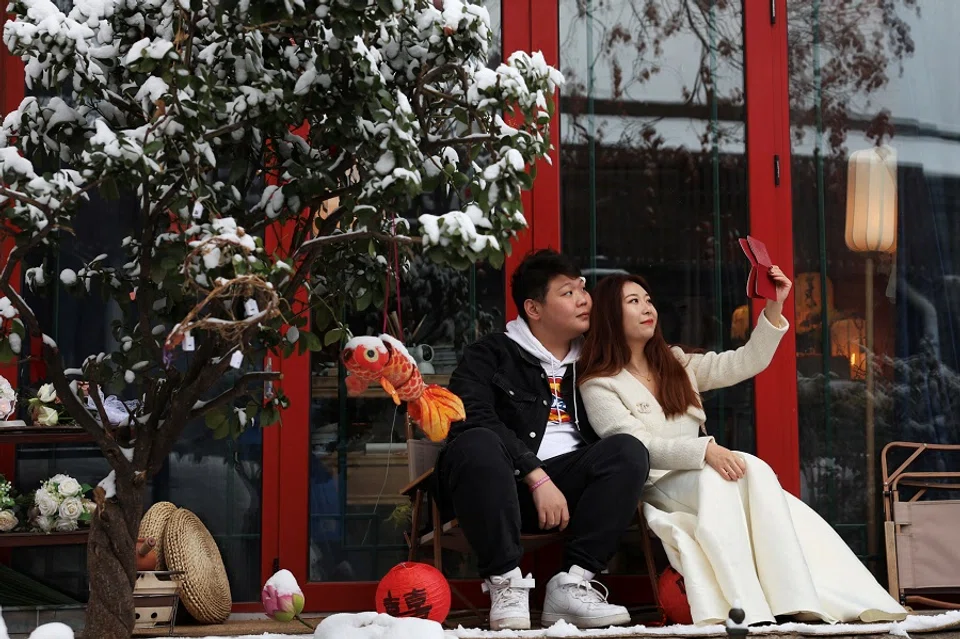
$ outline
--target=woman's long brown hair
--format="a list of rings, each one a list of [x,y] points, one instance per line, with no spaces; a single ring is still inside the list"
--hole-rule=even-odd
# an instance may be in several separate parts
[[[623,288],[629,282],[636,283],[649,293],[650,289],[642,277],[634,275],[618,275],[604,276],[592,293],[593,303],[590,329],[586,336],[578,362],[578,382],[581,384],[591,379],[616,375],[627,366],[631,358],[631,351],[625,335],[623,315]],[[658,383],[658,394],[657,399],[668,418],[683,415],[691,405],[702,408],[700,398],[693,388],[684,367],[671,350],[664,338],[658,321],[654,334],[644,347],[644,352],[651,371]]]

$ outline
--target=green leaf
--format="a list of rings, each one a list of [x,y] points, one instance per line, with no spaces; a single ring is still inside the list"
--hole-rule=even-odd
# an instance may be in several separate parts
[[[327,332],[324,338],[324,345],[328,346],[343,339],[345,333],[342,328],[334,328]]]
[[[224,439],[231,434],[231,424],[229,419],[227,419],[222,422],[218,424],[214,430],[213,435],[214,439]]]
[[[533,177],[528,173],[525,172],[518,174],[518,178],[521,184],[521,188],[524,190],[528,190],[532,189],[533,183]]]
[[[368,289],[356,300],[356,307],[357,311],[363,311],[367,309],[370,305],[373,299],[373,289]]]
[[[0,343],[0,363],[7,363],[15,359],[16,355],[10,346],[8,339],[3,339]]]
[[[314,307],[313,324],[314,330],[321,331],[327,327],[333,319],[332,315],[326,306],[327,305],[320,304]]]
[[[262,409],[260,416],[260,427],[262,428],[274,425],[280,420],[280,412],[272,403]]]
[[[22,338],[26,337],[25,327],[21,320],[17,318],[12,320],[12,332]]]
[[[94,487],[88,484],[82,484],[81,487],[81,493],[84,494],[92,490],[93,488]]]
[[[299,339],[300,344],[306,349],[312,352],[322,351],[323,345],[319,336],[313,332],[301,331]]]
[[[157,153],[163,149],[164,143],[162,139],[158,139],[151,142],[146,145],[143,150],[145,155],[153,155]]]
[[[501,269],[505,261],[505,254],[501,252],[495,252],[489,256],[488,260],[491,266],[496,269]]]
[[[215,431],[224,423],[228,421],[228,415],[224,410],[220,409],[218,410],[213,410],[207,413],[204,418],[206,426],[210,429]]]

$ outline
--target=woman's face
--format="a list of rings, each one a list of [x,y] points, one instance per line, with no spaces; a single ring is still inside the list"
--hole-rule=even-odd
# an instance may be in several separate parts
[[[623,288],[622,295],[624,330],[627,341],[645,343],[654,335],[657,323],[657,312],[647,291],[637,283],[627,282]]]

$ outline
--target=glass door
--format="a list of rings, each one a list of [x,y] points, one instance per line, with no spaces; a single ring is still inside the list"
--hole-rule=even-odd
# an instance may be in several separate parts
[[[785,28],[772,3],[715,0],[654,3],[637,0],[559,0],[559,65],[567,80],[560,97],[560,211],[564,251],[578,259],[591,284],[611,273],[639,274],[649,281],[667,341],[696,349],[729,350],[745,344],[763,304],[752,304],[744,292],[749,266],[737,240],[750,234],[767,243],[771,255],[789,276],[792,272],[789,216],[777,213],[786,188],[780,172],[783,121],[778,93],[782,76],[780,49]],[[708,431],[724,445],[761,456],[778,472],[785,489],[796,490],[796,429],[792,335],[786,336],[772,366],[757,379],[704,395]],[[620,597],[645,589],[646,583],[629,576],[644,572],[643,557],[626,543],[610,570],[625,577],[608,579]]]
[[[413,478],[408,467],[405,406],[396,407],[383,390],[373,386],[357,398],[347,397],[344,381],[346,372],[339,361],[340,343],[334,343],[316,351],[279,361],[285,384],[296,383],[296,390],[287,390],[294,403],[285,414],[272,449],[278,460],[275,470],[278,506],[274,515],[279,522],[274,542],[276,563],[265,569],[286,568],[294,572],[304,589],[309,610],[370,610],[373,606],[376,584],[390,568],[407,559],[408,552],[403,533],[409,530],[409,499],[399,493]],[[392,282],[386,313],[373,307],[338,317],[356,335],[399,334],[416,358],[427,383],[446,386],[465,346],[486,333],[505,328],[505,271],[481,263],[463,272],[416,257],[399,281],[399,302]],[[438,191],[421,197],[409,216],[414,220],[422,211],[438,215],[461,206],[455,197]],[[489,0],[484,3],[490,14],[492,35],[489,65],[500,65],[503,35],[500,0]],[[451,552],[444,560],[445,572],[450,579],[476,579],[471,557]],[[327,327],[330,310],[315,307],[313,321]]]

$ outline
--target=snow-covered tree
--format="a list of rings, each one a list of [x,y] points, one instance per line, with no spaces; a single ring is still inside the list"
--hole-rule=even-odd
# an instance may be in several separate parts
[[[461,269],[480,259],[500,264],[512,238],[524,225],[519,192],[532,184],[531,167],[550,150],[547,130],[560,75],[538,54],[515,53],[495,70],[486,67],[490,29],[487,11],[474,0],[79,0],[66,15],[49,0],[12,0],[3,43],[24,61],[28,88],[35,93],[5,118],[0,135],[2,233],[16,241],[0,272],[1,341],[16,356],[29,336],[42,339],[42,357],[65,410],[92,435],[114,470],[96,492],[98,507],[89,542],[90,597],[85,635],[99,639],[128,638],[133,626],[134,551],[145,484],[164,462],[187,422],[201,417],[222,436],[273,423],[289,399],[275,389],[276,373],[263,368],[264,355],[319,348],[347,337],[340,320],[344,309],[362,310],[381,303],[391,269],[405,269],[413,251]],[[64,362],[51,328],[15,289],[12,274],[32,255],[53,253],[76,225],[78,209],[94,190],[105,198],[136,198],[136,235],[123,239],[124,264],[113,266],[101,255],[78,270],[53,271],[53,261],[27,270],[26,283],[41,295],[58,281],[79,296],[110,296],[124,312],[114,326],[115,350],[91,354],[81,363]],[[440,215],[423,210],[421,194],[439,194],[458,203],[457,209]],[[119,421],[104,403],[105,389],[132,400]],[[263,237],[282,227],[280,249],[266,251]]]

